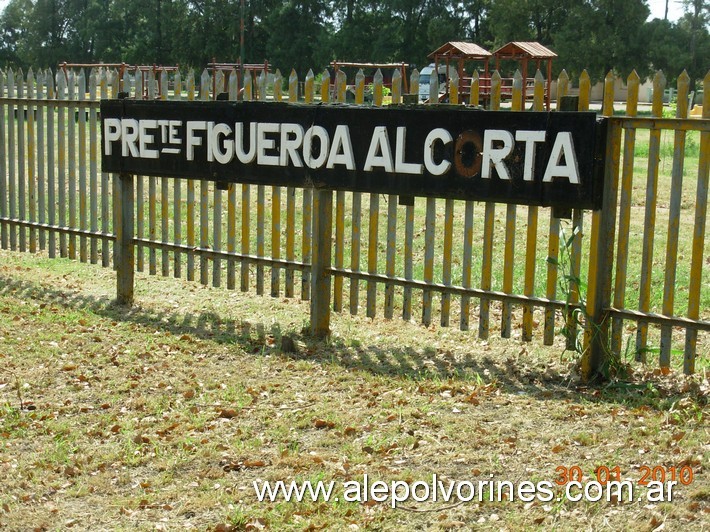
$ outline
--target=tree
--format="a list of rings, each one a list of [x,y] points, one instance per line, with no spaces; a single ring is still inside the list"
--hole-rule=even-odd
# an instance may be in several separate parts
[[[708,34],[708,26],[710,23],[710,4],[705,0],[683,0],[685,14],[678,23],[679,27],[687,34],[687,41],[689,52],[689,57],[687,69],[691,79],[699,79],[703,78],[709,66],[708,61],[708,57],[710,57],[710,37]]]
[[[578,0],[571,4],[563,25],[554,35],[554,46],[559,56],[558,64],[564,66],[572,77],[576,77],[586,68],[593,79],[600,80],[612,69],[624,77],[634,68],[646,71],[648,37],[644,29],[649,10],[644,0],[589,0],[583,2]],[[647,72],[638,72],[642,76]]]
[[[308,69],[323,66],[329,62],[330,56],[328,32],[325,21],[329,13],[326,4],[320,0],[292,0],[283,3],[281,7],[273,11],[263,21],[265,33],[267,36],[266,47],[270,61],[276,66],[287,72],[292,68],[296,68],[299,75],[304,76]]]

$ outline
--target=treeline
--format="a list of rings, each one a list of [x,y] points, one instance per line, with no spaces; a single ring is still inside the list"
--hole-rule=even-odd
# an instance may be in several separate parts
[[[323,68],[333,59],[352,61],[403,61],[420,66],[427,64],[427,54],[449,40],[473,41],[490,50],[512,40],[534,40],[553,48],[559,55],[555,73],[564,66],[574,79],[585,67],[594,79],[601,79],[611,68],[626,76],[635,67],[641,76],[661,68],[671,81],[685,68],[693,79],[702,78],[710,67],[710,4],[705,0],[682,0],[686,14],[676,23],[658,19],[646,22],[649,12],[646,0],[129,0],[11,0],[0,17],[0,66],[25,67],[54,67],[61,62],[119,62],[204,67],[208,61],[237,62],[243,52],[245,62],[268,62],[287,72],[294,66],[299,73]],[[245,43],[241,48],[241,22]]]

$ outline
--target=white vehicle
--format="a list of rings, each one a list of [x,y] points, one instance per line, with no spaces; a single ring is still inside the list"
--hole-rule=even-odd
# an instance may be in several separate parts
[[[428,100],[430,95],[430,81],[436,65],[432,63],[420,70],[419,77],[419,100],[424,101]],[[446,64],[439,64],[438,69],[439,93],[441,95],[445,93],[446,89]],[[449,78],[456,70],[455,66],[449,66]]]

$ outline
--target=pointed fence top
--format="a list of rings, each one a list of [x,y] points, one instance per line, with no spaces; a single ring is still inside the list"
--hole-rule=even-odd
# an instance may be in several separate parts
[[[654,89],[657,87],[665,88],[667,81],[665,76],[662,70],[658,70],[655,74],[653,80]]]

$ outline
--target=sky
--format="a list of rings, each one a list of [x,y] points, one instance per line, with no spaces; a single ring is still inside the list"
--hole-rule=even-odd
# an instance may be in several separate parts
[[[662,19],[664,16],[665,4],[665,0],[649,0],[648,3],[651,13],[649,19],[657,18]],[[681,2],[678,0],[669,0],[669,6],[668,19],[671,21],[677,21],[683,14],[683,8]]]
[[[648,0],[648,3],[651,13],[649,20],[655,18],[664,18],[665,0]],[[670,21],[675,21],[681,17],[683,13],[682,6],[680,0],[669,0],[669,10],[668,17]],[[3,10],[9,0],[0,0],[0,10]]]

